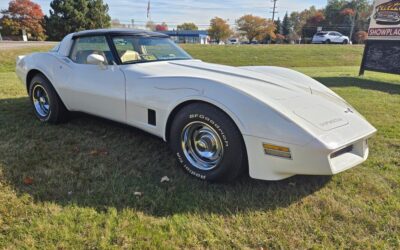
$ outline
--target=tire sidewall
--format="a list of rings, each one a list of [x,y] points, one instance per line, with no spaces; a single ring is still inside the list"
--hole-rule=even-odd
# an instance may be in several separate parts
[[[49,122],[53,116],[54,111],[55,112],[56,108],[54,102],[55,104],[55,99],[53,91],[46,79],[39,75],[38,75],[34,77],[33,78],[30,84],[29,94],[31,105],[32,105],[35,116],[42,122]],[[48,115],[44,117],[37,113],[36,109],[34,105],[33,96],[33,90],[34,90],[36,86],[40,86],[46,91],[48,98],[49,106],[49,110],[50,108]]]
[[[201,110],[195,110],[187,112],[183,112],[176,117],[179,121],[177,125],[172,128],[171,133],[171,146],[177,158],[180,165],[190,174],[202,180],[215,181],[223,179],[229,179],[230,174],[236,170],[231,168],[238,164],[242,164],[243,155],[241,139],[241,135],[235,131],[234,123],[225,117],[220,116],[214,112],[205,112]],[[181,141],[182,132],[185,126],[194,122],[201,122],[207,124],[217,132],[221,139],[224,149],[223,157],[216,168],[207,171],[196,168],[187,160],[182,148]]]

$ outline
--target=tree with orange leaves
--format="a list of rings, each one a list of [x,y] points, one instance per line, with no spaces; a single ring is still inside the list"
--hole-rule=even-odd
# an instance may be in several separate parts
[[[342,15],[349,18],[351,27],[350,30],[350,39],[354,38],[353,37],[354,28],[356,20],[356,14],[357,14],[355,10],[350,8],[346,8],[341,11],[341,15]]]
[[[9,2],[9,8],[0,12],[4,15],[0,20],[1,25],[3,26],[3,30],[4,34],[13,35],[20,35],[22,30],[24,30],[37,40],[45,40],[45,34],[43,26],[44,15],[40,6],[30,0],[13,0]]]
[[[221,43],[219,42],[229,38],[233,33],[231,29],[229,24],[223,19],[218,17],[216,17],[210,20],[210,26],[208,30],[208,33],[210,37],[218,43]]]
[[[245,15],[243,16],[237,20],[237,24],[238,30],[242,32],[246,36],[250,43],[254,40],[261,41],[262,41],[268,37],[275,39],[276,35],[275,33],[276,27],[276,25],[271,21],[261,17],[255,16],[248,14],[250,15]]]
[[[319,25],[324,21],[325,21],[325,17],[322,11],[318,11],[307,20],[307,24],[306,25],[314,26],[318,26]]]

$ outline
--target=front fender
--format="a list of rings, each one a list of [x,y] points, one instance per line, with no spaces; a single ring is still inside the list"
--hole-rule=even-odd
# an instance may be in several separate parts
[[[176,107],[188,101],[203,101],[214,105],[227,113],[236,124],[243,135],[246,135],[266,138],[272,141],[283,142],[292,144],[303,145],[311,141],[312,137],[304,130],[272,108],[255,98],[237,89],[225,84],[210,80],[197,80],[197,82],[192,79],[190,83],[186,83],[182,89],[195,89],[196,91],[192,92],[188,92],[189,94],[176,99],[169,104],[163,124],[164,138],[165,139],[168,118]],[[175,84],[174,87],[175,89],[180,87]]]

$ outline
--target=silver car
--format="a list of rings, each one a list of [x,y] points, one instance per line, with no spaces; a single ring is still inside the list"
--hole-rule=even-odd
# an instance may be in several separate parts
[[[334,31],[322,31],[317,33],[313,36],[312,43],[315,44],[329,44],[333,43],[338,44],[348,44],[350,40],[348,36],[345,36],[338,32]]]

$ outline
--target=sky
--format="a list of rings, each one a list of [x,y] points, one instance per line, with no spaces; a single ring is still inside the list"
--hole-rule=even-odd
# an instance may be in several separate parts
[[[227,19],[230,24],[234,24],[235,20],[245,14],[251,14],[269,18],[272,17],[271,9],[273,5],[272,0],[205,0],[201,1],[197,0],[151,0],[151,19],[157,23],[166,22],[170,28],[184,22],[193,22],[197,24],[200,29],[207,29],[210,19],[216,16]],[[147,10],[148,0],[102,0],[109,5],[109,14],[112,19],[118,19],[123,23],[130,23],[132,18],[135,20],[135,26],[143,26],[147,20]],[[326,5],[327,0],[278,0],[277,5],[278,17],[283,18],[285,12],[300,11],[313,5],[319,8]],[[50,0],[32,0],[41,5],[42,9],[45,14],[49,14]],[[8,5],[8,0],[0,0],[0,9],[5,9]]]

